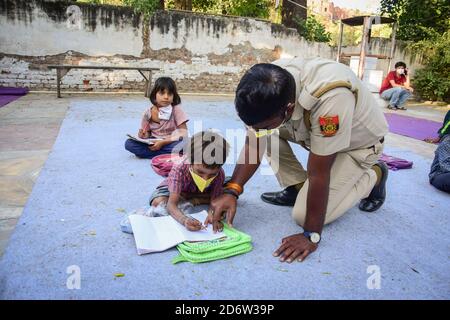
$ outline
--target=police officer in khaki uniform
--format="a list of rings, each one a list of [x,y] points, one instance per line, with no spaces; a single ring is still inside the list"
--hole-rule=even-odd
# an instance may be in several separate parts
[[[215,230],[219,229],[222,212],[227,212],[227,222],[231,224],[235,215],[237,198],[243,193],[245,184],[256,171],[264,154],[267,158],[283,190],[279,192],[264,193],[261,198],[270,204],[293,206],[293,217],[305,231],[283,238],[280,247],[273,253],[283,261],[291,262],[295,260],[303,261],[310,253],[316,250],[320,241],[323,225],[334,221],[359,201],[359,208],[364,211],[376,211],[384,202],[388,169],[379,159],[383,150],[384,138],[388,131],[387,123],[381,110],[369,91],[347,66],[330,60],[319,58],[308,59],[295,58],[278,60],[270,64],[256,64],[242,78],[237,88],[235,104],[239,116],[248,128],[246,142],[231,180],[224,189],[224,195],[214,200],[210,207],[207,222],[212,223]],[[289,142],[300,145],[309,151],[308,163],[305,170],[293,153]]]

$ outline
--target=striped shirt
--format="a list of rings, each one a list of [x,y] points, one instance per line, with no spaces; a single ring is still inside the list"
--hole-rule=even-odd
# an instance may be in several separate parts
[[[170,193],[180,194],[183,193],[202,193],[198,188],[195,183],[190,172],[190,165],[185,158],[181,163],[174,165],[170,172],[168,176],[158,187],[167,186]],[[211,194],[211,200],[219,196],[223,193],[223,186],[225,178],[224,170],[221,167],[216,177],[211,183],[203,192],[205,194]]]
[[[429,177],[430,183],[434,177],[441,174],[450,172],[450,134],[446,134],[441,140],[435,152],[435,157],[430,170]]]
[[[141,129],[145,132],[150,132],[151,136],[156,138],[160,138],[164,139],[170,137],[173,133],[181,124],[186,123],[189,119],[185,112],[182,109],[180,104],[173,106],[171,115],[169,120],[165,120],[161,119],[159,123],[151,121],[151,107],[147,109],[144,113],[142,117],[141,124]]]

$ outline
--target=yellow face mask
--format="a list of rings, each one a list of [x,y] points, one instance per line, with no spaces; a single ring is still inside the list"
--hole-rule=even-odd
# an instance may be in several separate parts
[[[253,128],[253,131],[256,137],[259,138],[266,136],[268,136],[274,134],[276,132],[278,132],[278,128],[274,128],[276,129],[268,129],[254,130]]]
[[[201,192],[203,192],[212,182],[216,177],[217,175],[211,178],[206,180],[204,179],[193,171],[191,167],[190,169],[190,172],[194,182],[200,191]]]
[[[286,112],[285,118],[281,124],[277,127],[272,129],[258,129],[256,130],[249,126],[247,126],[247,129],[253,132],[257,139],[262,137],[271,135],[275,133],[278,133],[280,128],[287,122],[286,115],[287,117],[287,113]]]

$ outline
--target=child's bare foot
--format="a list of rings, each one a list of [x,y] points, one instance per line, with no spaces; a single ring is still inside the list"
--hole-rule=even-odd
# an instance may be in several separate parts
[[[440,139],[439,137],[435,138],[428,138],[424,139],[424,141],[430,143],[435,143],[433,144],[439,143]]]
[[[151,204],[153,207],[157,207],[160,203],[165,202],[169,201],[168,200],[168,197],[164,196],[159,196],[161,197],[157,197],[153,199]]]

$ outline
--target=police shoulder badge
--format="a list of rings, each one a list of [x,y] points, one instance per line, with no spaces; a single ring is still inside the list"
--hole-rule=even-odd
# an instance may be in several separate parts
[[[339,118],[337,114],[336,116],[332,116],[320,117],[319,118],[320,129],[323,136],[327,137],[335,135],[339,128]]]

